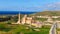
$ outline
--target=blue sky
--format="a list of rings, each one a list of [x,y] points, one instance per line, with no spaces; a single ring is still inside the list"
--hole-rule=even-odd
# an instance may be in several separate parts
[[[0,0],[0,11],[38,11],[51,10],[60,10],[60,0]]]

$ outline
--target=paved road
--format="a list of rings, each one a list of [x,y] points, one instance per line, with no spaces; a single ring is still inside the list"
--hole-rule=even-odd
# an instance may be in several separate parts
[[[56,34],[56,28],[57,24],[55,23],[54,23],[51,28],[50,30],[50,34]]]

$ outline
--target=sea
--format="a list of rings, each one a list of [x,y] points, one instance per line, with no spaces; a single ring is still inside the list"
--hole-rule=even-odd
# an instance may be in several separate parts
[[[18,13],[23,14],[29,14],[36,13],[36,12],[24,11],[0,11],[0,15],[9,15],[7,14],[11,15],[20,14]]]

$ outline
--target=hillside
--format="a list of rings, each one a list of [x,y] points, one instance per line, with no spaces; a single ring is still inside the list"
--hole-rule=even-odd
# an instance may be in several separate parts
[[[34,14],[36,16],[36,15],[41,15],[44,16],[44,15],[49,15],[49,16],[60,16],[60,11],[43,11],[43,12],[38,12]],[[32,15],[33,15],[33,14]]]
[[[45,16],[60,16],[60,11],[41,11],[43,12],[38,12],[30,14],[26,14],[29,16],[40,16],[38,15]],[[21,18],[22,18],[24,14],[21,14]]]

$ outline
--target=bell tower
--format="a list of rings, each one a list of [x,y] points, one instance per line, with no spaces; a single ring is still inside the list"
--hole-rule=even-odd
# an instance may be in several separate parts
[[[19,11],[18,18],[17,24],[20,24],[20,13]]]

